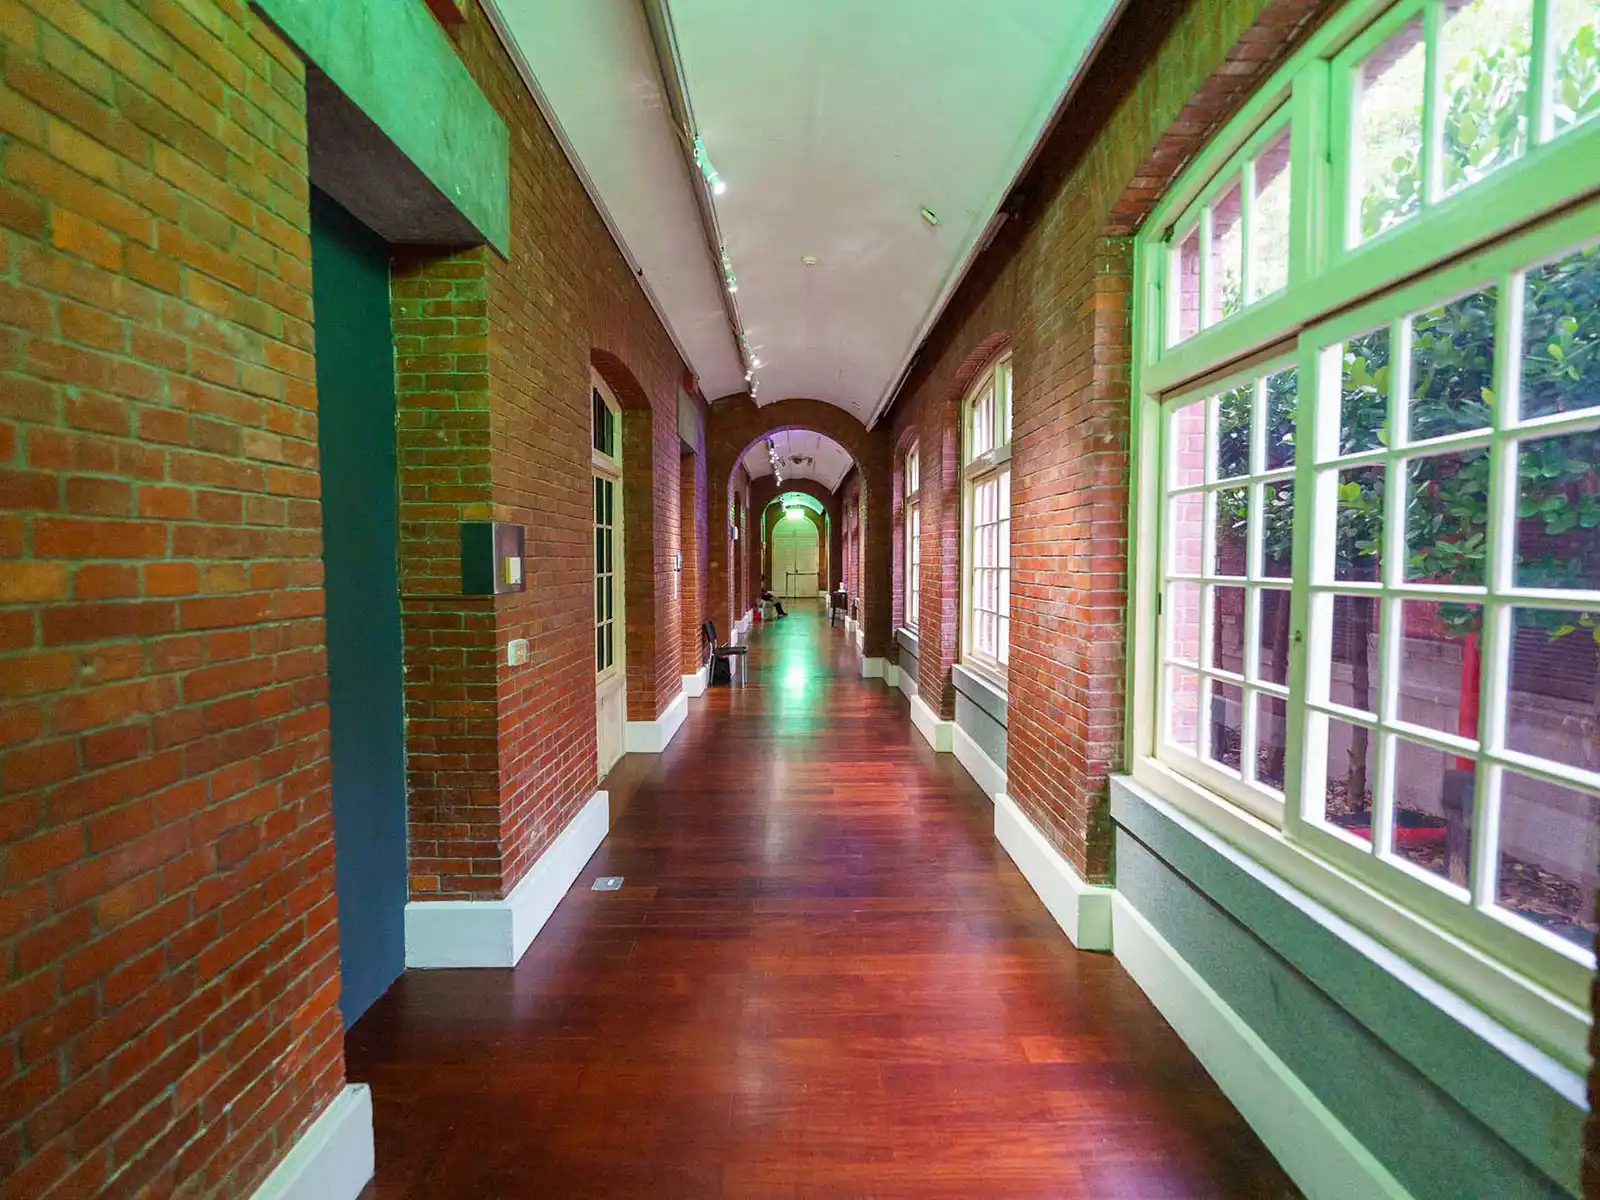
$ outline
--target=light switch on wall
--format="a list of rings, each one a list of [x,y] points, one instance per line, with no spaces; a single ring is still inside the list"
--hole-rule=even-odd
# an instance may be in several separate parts
[[[508,644],[507,661],[509,666],[518,666],[525,665],[529,658],[529,643],[526,638],[512,639]]]

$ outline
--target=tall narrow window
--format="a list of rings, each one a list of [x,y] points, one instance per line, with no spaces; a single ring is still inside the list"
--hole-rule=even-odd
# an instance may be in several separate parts
[[[1011,360],[1007,355],[985,371],[969,393],[964,408],[964,474],[963,537],[967,567],[963,599],[963,660],[1003,676],[1009,659],[1010,595],[1010,456],[1012,383]]]
[[[602,779],[624,752],[626,739],[625,632],[623,577],[623,515],[621,409],[611,393],[597,376],[591,381],[591,477],[593,541],[594,659],[596,678],[596,755],[598,774]]]
[[[903,509],[905,541],[904,557],[905,575],[903,592],[905,604],[905,627],[915,630],[919,618],[920,582],[920,480],[919,447],[914,443],[905,458],[903,471],[904,489]]]
[[[620,484],[621,464],[618,449],[620,412],[597,385],[592,389],[594,573],[594,601],[595,665],[598,677],[609,677],[617,665],[619,645],[617,615],[620,575]]]

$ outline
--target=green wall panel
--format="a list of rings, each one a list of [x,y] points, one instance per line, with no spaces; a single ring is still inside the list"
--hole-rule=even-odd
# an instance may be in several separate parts
[[[1575,1183],[1583,1113],[1498,1054],[1304,913],[1153,807],[1113,787],[1118,890],[1417,1198],[1553,1198],[1569,1194],[1545,1170]],[[1475,1092],[1470,1106],[1489,1115],[1543,1160],[1544,1170],[1521,1154],[1456,1096],[1433,1080],[1396,1045],[1432,1060],[1432,1070]]]
[[[258,0],[259,6],[282,31],[400,149],[498,251],[509,255],[509,133],[421,0]]]

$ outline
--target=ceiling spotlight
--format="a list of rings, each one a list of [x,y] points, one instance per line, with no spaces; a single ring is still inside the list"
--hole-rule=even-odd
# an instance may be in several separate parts
[[[727,289],[731,295],[738,292],[737,282],[730,280],[727,285]]]
[[[818,260],[817,256],[808,254],[804,256],[801,261],[805,267],[814,267],[818,264]]]
[[[921,218],[930,226],[936,227],[939,223],[939,217],[930,209],[924,206],[920,211]]]
[[[761,357],[756,357],[752,359],[752,368],[758,368],[763,365]]]
[[[727,189],[726,183],[719,177],[713,177],[711,184],[711,190],[714,195],[720,196],[726,193]]]

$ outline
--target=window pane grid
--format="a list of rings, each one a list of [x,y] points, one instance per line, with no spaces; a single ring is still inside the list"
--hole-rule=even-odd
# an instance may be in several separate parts
[[[1275,801],[1281,799],[1287,742],[1289,628],[1289,531],[1292,525],[1293,438],[1283,436],[1284,421],[1295,405],[1297,378],[1294,369],[1267,369],[1229,387],[1169,404],[1165,415],[1167,480],[1162,624],[1167,685],[1162,689],[1165,742]],[[1270,623],[1264,616],[1269,599],[1274,606]]]
[[[1347,244],[1354,245],[1409,220],[1433,204],[1526,157],[1532,147],[1545,144],[1592,117],[1599,105],[1594,64],[1600,14],[1590,0],[1467,0],[1463,3],[1414,3],[1397,6],[1334,63],[1351,94],[1343,144],[1350,146],[1351,166],[1346,204]]]
[[[1006,469],[974,481],[972,493],[973,505],[971,599],[972,650],[980,657],[1002,665],[1008,661],[1009,625],[1009,495],[1010,471]],[[1004,560],[1001,546],[1006,547]]]
[[[1387,863],[1518,928],[1538,922],[1537,940],[1587,955],[1593,940],[1586,905],[1595,868],[1568,861],[1560,842],[1572,836],[1584,855],[1596,832],[1571,825],[1573,804],[1600,805],[1600,761],[1573,761],[1589,753],[1564,743],[1558,729],[1578,718],[1512,686],[1513,648],[1567,640],[1572,653],[1600,627],[1600,508],[1594,468],[1600,424],[1600,364],[1591,362],[1598,335],[1580,332],[1600,274],[1595,252],[1578,250],[1552,264],[1509,273],[1388,324],[1392,360],[1352,373],[1349,345],[1383,354],[1379,341],[1359,337],[1320,351],[1344,367],[1319,371],[1313,526],[1317,542],[1333,544],[1313,569],[1306,704],[1308,740],[1301,803],[1303,818],[1334,830]],[[1332,692],[1334,604],[1345,596],[1369,596],[1378,605],[1376,712],[1342,704]],[[1355,455],[1337,453],[1349,431],[1326,419],[1328,409],[1349,409],[1351,379],[1386,377],[1390,390],[1378,448]],[[1427,704],[1405,678],[1432,654],[1448,673],[1428,724],[1402,710]],[[1527,727],[1544,740],[1543,754],[1508,746],[1508,713],[1531,706],[1542,715]],[[1358,797],[1350,784],[1363,728],[1376,768]],[[1377,553],[1376,580],[1339,579],[1340,563]],[[1470,427],[1442,437],[1415,437],[1417,427],[1439,418]],[[1546,338],[1576,335],[1581,362]],[[1348,514],[1364,512],[1379,526],[1365,535]],[[1559,918],[1541,892],[1569,894]],[[1356,483],[1352,464],[1378,470]],[[1595,707],[1595,679],[1589,679],[1588,709]],[[1346,783],[1334,788],[1341,754]],[[1382,495],[1365,493],[1381,479]]]

